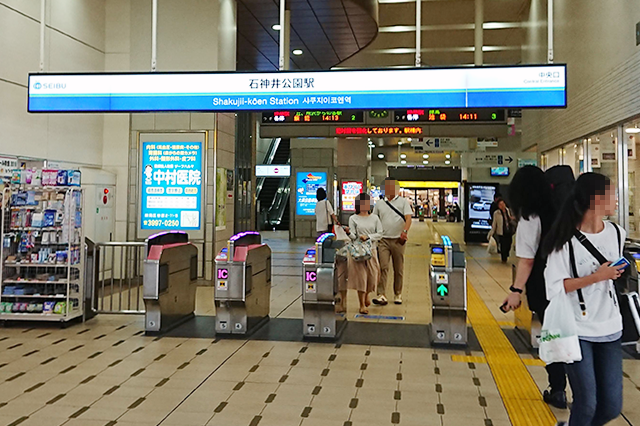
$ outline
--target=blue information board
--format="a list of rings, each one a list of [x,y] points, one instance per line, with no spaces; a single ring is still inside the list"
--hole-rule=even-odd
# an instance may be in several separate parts
[[[296,214],[304,216],[314,215],[317,202],[316,193],[318,188],[321,187],[327,190],[327,172],[297,172],[296,179]]]
[[[142,152],[141,173],[141,230],[197,230],[201,228],[201,217],[203,182],[203,142],[142,142],[141,147]]]

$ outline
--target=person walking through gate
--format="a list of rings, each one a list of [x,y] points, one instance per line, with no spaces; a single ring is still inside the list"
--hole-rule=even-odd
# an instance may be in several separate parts
[[[606,176],[595,173],[584,173],[576,181],[571,193],[567,198],[545,241],[545,252],[549,253],[545,273],[547,298],[550,300],[560,292],[565,292],[569,298],[577,328],[582,360],[565,366],[573,394],[569,426],[602,426],[620,416],[623,403],[622,337],[623,323],[614,282],[623,273],[624,265],[613,267],[611,262],[621,258],[626,234],[624,229],[602,218],[615,216],[617,202],[615,188]]]
[[[389,302],[386,297],[386,286],[391,263],[393,263],[394,277],[393,283],[394,295],[394,303],[401,304],[402,298],[405,245],[408,239],[408,232],[410,228],[413,212],[408,200],[398,195],[399,189],[397,181],[392,178],[386,178],[384,185],[384,202],[376,203],[373,214],[379,216],[383,230],[383,237],[378,244],[378,253],[381,271],[377,290],[378,296],[371,301],[376,305],[385,305]]]
[[[544,314],[548,304],[546,296],[544,274],[547,259],[543,252],[541,243],[548,234],[559,206],[553,205],[552,188],[541,169],[535,166],[525,166],[517,171],[510,185],[509,192],[509,198],[518,221],[516,236],[516,245],[517,267],[514,281],[510,289],[511,294],[503,301],[504,311],[519,309],[521,303],[522,294],[525,290],[529,309],[537,314],[541,322],[544,320]],[[546,366],[549,388],[543,392],[543,398],[546,403],[560,409],[567,409],[565,364],[561,363],[553,363]],[[572,173],[569,178],[574,179]]]
[[[498,208],[493,215],[492,228],[490,237],[494,237],[497,235],[499,251],[501,255],[502,263],[506,263],[510,254],[515,226],[515,221],[510,210],[508,208],[504,200],[500,199],[498,203]]]
[[[315,209],[316,223],[316,230],[318,236],[328,232],[333,232],[333,225],[340,225],[338,220],[330,203],[327,199],[327,195],[326,191],[323,187],[319,187],[316,194],[317,202]]]

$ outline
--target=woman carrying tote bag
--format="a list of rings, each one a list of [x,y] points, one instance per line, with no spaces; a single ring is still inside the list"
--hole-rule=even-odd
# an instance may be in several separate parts
[[[348,275],[347,288],[357,290],[359,299],[359,312],[362,314],[368,314],[368,307],[370,304],[368,294],[375,291],[378,281],[380,273],[380,267],[377,254],[376,242],[382,238],[383,232],[381,221],[378,216],[370,214],[370,199],[369,195],[365,193],[360,193],[355,200],[355,205],[356,213],[349,218],[349,226],[346,230],[354,245],[361,243],[364,244],[371,244],[371,256],[367,259],[363,257],[363,260],[356,260],[351,254],[348,259]],[[342,295],[343,300],[346,300],[346,290]]]
[[[621,347],[622,321],[613,281],[620,277],[624,267],[612,267],[611,263],[622,257],[619,237],[624,242],[625,234],[623,228],[602,219],[615,214],[616,204],[615,190],[606,176],[594,173],[585,173],[578,178],[571,193],[566,199],[545,241],[545,249],[549,253],[545,273],[547,298],[551,300],[562,292],[566,293],[575,319],[582,360],[565,365],[574,399],[568,426],[603,425],[619,416],[622,406],[622,351]],[[609,262],[601,264],[594,255],[597,251]]]

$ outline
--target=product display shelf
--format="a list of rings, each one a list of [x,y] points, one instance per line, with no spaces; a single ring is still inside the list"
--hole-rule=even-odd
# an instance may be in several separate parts
[[[0,260],[2,264],[2,273],[0,277],[0,321],[25,320],[66,322],[83,315],[83,302],[84,250],[80,242],[84,241],[82,206],[83,191],[78,187],[38,187],[27,185],[14,185],[5,189],[3,194],[2,241],[0,245]]]

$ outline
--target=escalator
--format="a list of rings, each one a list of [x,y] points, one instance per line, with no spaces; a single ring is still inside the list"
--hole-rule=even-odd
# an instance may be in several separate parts
[[[266,229],[289,230],[289,191],[289,178],[268,178],[258,178],[256,194],[260,205],[259,218],[259,229]],[[262,164],[284,165],[290,163],[290,139],[277,138],[273,140]]]

